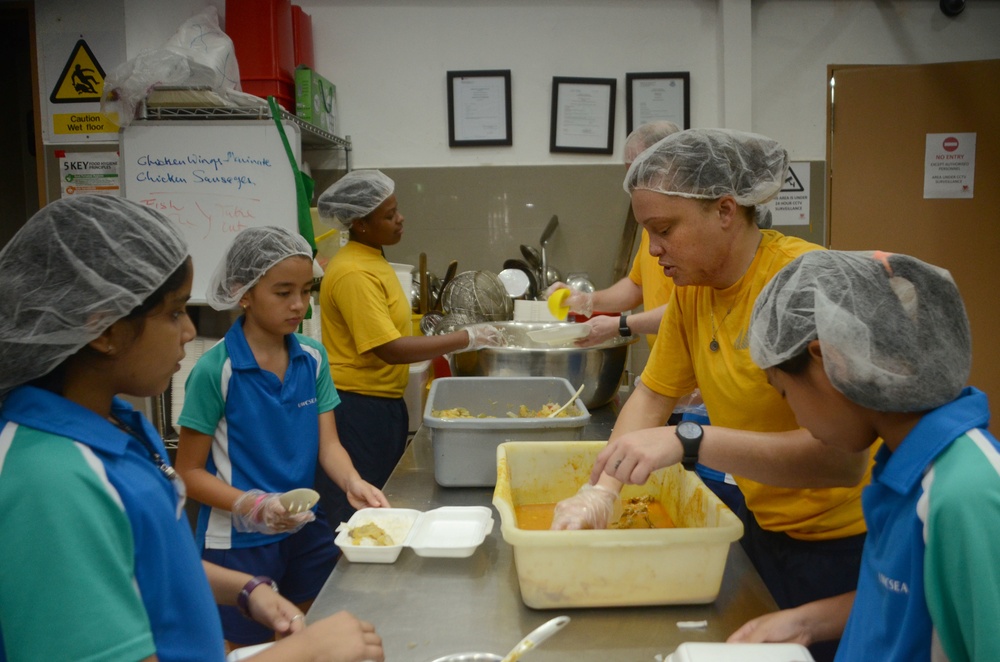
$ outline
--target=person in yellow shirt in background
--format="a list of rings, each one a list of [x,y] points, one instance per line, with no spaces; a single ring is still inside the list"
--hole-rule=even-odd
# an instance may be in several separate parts
[[[866,530],[861,507],[861,490],[870,478],[870,453],[832,449],[798,426],[793,412],[750,358],[747,330],[754,302],[763,288],[785,264],[820,246],[758,226],[758,208],[779,193],[788,167],[788,154],[776,141],[759,135],[720,129],[694,129],[672,134],[641,154],[630,167],[625,182],[637,220],[650,235],[650,250],[675,285],[646,368],[618,418],[607,447],[598,455],[590,480],[575,496],[558,503],[553,528],[605,528],[615,508],[623,484],[644,484],[652,471],[678,463],[693,471],[698,460],[734,475],[746,499],[738,513],[746,529],[741,544],[781,609],[852,591],[857,583]],[[692,421],[664,427],[678,400],[699,386],[712,424],[704,427]],[[816,660],[832,660],[836,642],[811,649]]]
[[[405,451],[409,418],[403,397],[409,377],[409,363],[432,359],[447,353],[503,344],[504,338],[498,328],[489,324],[474,324],[450,333],[431,336],[412,336],[411,303],[383,252],[383,247],[397,244],[402,239],[405,218],[399,211],[393,180],[378,170],[365,169],[348,172],[319,196],[318,208],[321,218],[333,221],[349,231],[350,239],[329,261],[321,284],[320,297],[322,338],[341,403],[336,410],[337,433],[362,479],[381,489]],[[348,520],[354,511],[343,491],[322,471],[317,471],[316,486],[331,529]]]
[[[665,277],[655,258],[649,254],[649,237],[644,228],[641,232],[640,244],[628,275],[607,288],[593,292],[584,292],[570,288],[572,292],[565,301],[571,312],[591,318],[584,323],[591,327],[589,335],[577,341],[577,345],[586,347],[595,346],[619,335],[645,334],[649,347],[653,346],[663,311],[673,289],[673,282]],[[624,163],[627,170],[640,153],[666,136],[681,130],[675,123],[664,120],[643,124],[631,132],[626,139],[624,150]],[[606,315],[591,317],[595,311],[606,312],[620,312],[632,310],[640,305],[644,306],[642,312],[618,317]],[[556,282],[546,290],[546,297],[559,288],[569,288],[564,282]]]

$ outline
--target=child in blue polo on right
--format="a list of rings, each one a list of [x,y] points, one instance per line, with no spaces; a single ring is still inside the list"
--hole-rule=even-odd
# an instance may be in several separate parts
[[[784,641],[806,644],[842,636],[836,661],[918,662],[931,660],[993,662],[1000,660],[1000,443],[988,432],[989,412],[986,394],[966,384],[971,369],[971,339],[968,319],[958,290],[948,271],[905,255],[876,252],[814,251],[801,256],[781,270],[757,298],[750,328],[750,354],[793,409],[800,424],[829,445],[857,453],[881,439],[870,484],[861,497],[868,528],[857,591],[770,614],[748,622],[728,639],[732,642]]]

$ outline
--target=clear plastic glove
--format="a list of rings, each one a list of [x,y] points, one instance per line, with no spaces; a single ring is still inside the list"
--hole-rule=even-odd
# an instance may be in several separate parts
[[[590,292],[584,292],[570,287],[564,283],[559,281],[549,286],[543,293],[543,299],[551,298],[552,294],[561,289],[569,290],[569,294],[563,303],[567,306],[570,312],[587,317],[592,317],[594,308],[593,303],[594,294]]]
[[[605,529],[611,522],[615,521],[621,516],[622,506],[619,493],[599,485],[584,484],[576,494],[556,504],[553,522],[551,530]]]
[[[483,323],[479,324],[475,324],[465,327],[469,337],[468,343],[464,351],[476,350],[485,347],[499,347],[506,346],[507,342],[506,336],[500,328],[488,323]]]
[[[244,493],[233,505],[232,516],[233,525],[239,532],[255,532],[268,534],[293,533],[315,519],[315,513],[310,510],[295,514],[289,514],[284,506],[279,502],[280,493],[266,493],[258,489],[253,489]]]
[[[561,281],[556,281],[547,287],[542,294],[542,299],[547,299],[556,291],[560,289],[571,289],[568,285]]]

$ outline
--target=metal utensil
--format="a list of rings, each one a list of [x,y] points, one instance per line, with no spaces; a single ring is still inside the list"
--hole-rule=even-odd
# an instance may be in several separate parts
[[[536,271],[541,268],[541,257],[539,251],[535,247],[521,244],[520,249],[522,255],[527,263]]]
[[[561,629],[570,621],[570,617],[563,615],[554,618],[544,623],[532,631],[521,640],[506,656],[502,658],[501,662],[516,662],[522,658],[526,653],[539,645]]]
[[[440,291],[434,306],[431,309],[435,311],[442,311],[442,301],[445,288],[454,278],[457,272],[457,261],[452,260],[447,268],[445,276],[441,284]]]
[[[278,500],[285,508],[289,514],[297,514],[311,509],[318,501],[320,497],[319,493],[314,490],[307,488],[298,488],[284,493],[280,495]]]
[[[419,281],[420,285],[419,300],[419,313],[424,314],[428,312],[429,292],[429,288],[427,266],[427,257],[425,253],[419,253]]]
[[[539,291],[544,292],[552,282],[549,278],[549,270],[547,262],[546,247],[549,240],[558,225],[558,219],[556,215],[553,215],[547,225],[542,234],[540,239],[541,251],[541,258]]]
[[[555,418],[559,414],[563,412],[568,407],[575,402],[583,390],[585,385],[581,383],[581,385],[578,389],[569,400],[558,409],[548,415],[548,418]]]

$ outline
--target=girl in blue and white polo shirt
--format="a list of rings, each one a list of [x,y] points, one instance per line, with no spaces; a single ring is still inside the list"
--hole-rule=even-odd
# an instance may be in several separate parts
[[[381,491],[360,477],[338,438],[333,410],[339,403],[323,344],[295,332],[308,310],[313,279],[311,246],[300,236],[277,227],[250,228],[237,235],[209,283],[207,299],[219,311],[239,306],[244,311],[223,339],[199,359],[186,382],[184,406],[178,420],[181,427],[176,465],[188,484],[188,495],[204,504],[199,513],[196,538],[204,559],[276,582],[284,595],[306,610],[320,590],[336,562],[337,551],[322,511],[289,514],[278,500],[285,491],[313,485],[317,462],[358,508],[389,506]],[[220,607],[226,640],[239,646],[268,642],[274,634],[250,620],[233,607]]]

